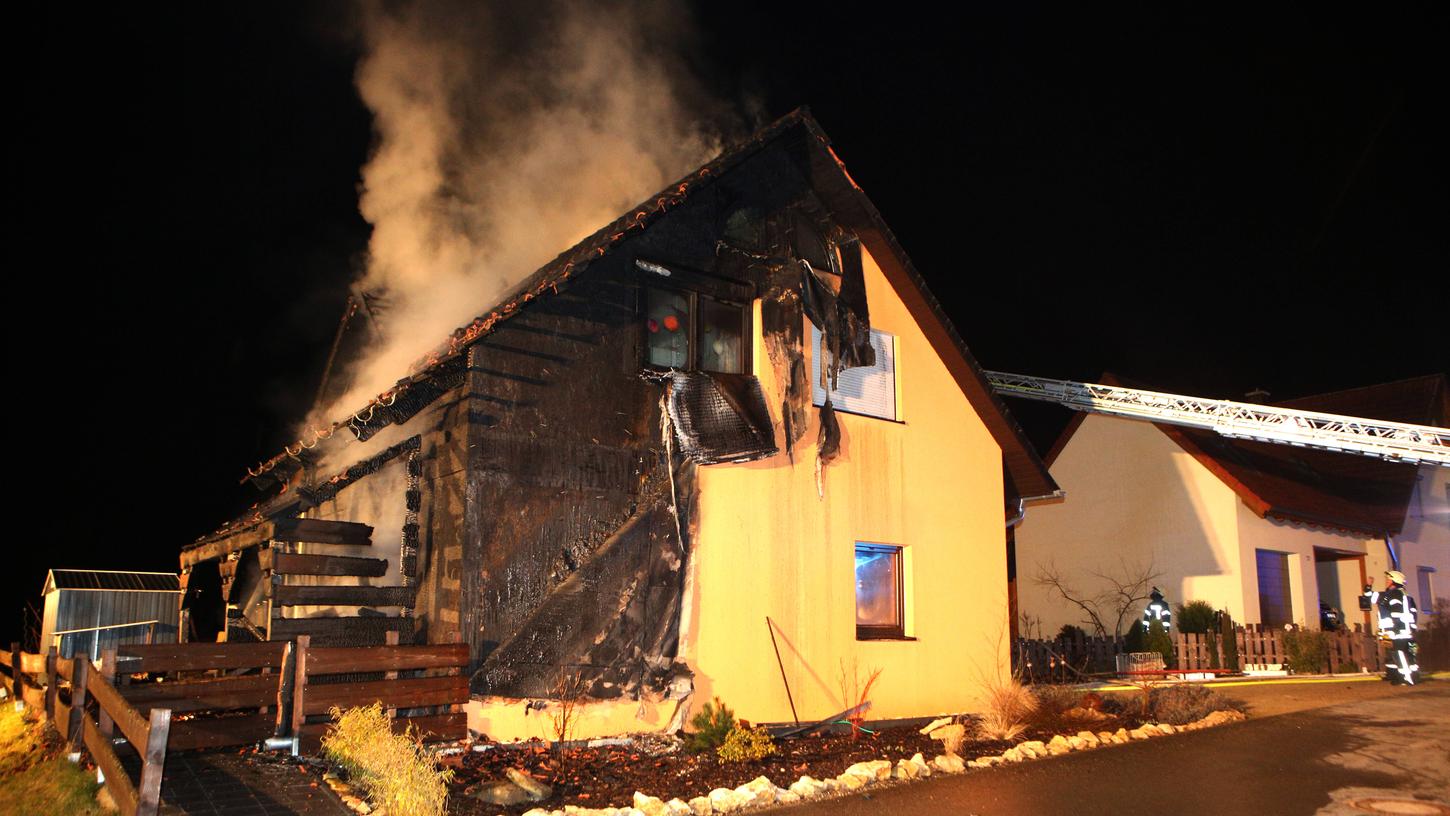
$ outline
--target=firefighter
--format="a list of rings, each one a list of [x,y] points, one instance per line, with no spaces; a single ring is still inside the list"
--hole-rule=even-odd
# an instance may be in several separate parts
[[[1389,641],[1391,648],[1385,678],[1394,685],[1405,684],[1413,685],[1418,678],[1417,647],[1414,638],[1417,627],[1417,611],[1414,599],[1404,592],[1405,575],[1397,570],[1388,570],[1386,574],[1386,589],[1382,592],[1375,592],[1372,585],[1365,586],[1365,594],[1370,604],[1377,609],[1379,637]]]
[[[1161,624],[1165,633],[1170,632],[1171,622],[1171,609],[1158,588],[1153,587],[1150,597],[1150,602],[1145,609],[1142,621],[1143,630],[1145,634],[1150,631],[1151,623],[1156,620]]]

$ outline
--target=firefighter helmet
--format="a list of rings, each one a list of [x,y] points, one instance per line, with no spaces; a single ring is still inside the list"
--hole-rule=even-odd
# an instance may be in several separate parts
[[[1397,570],[1388,570],[1385,574],[1389,581],[1395,584],[1403,586],[1405,583],[1405,575],[1401,572]]]

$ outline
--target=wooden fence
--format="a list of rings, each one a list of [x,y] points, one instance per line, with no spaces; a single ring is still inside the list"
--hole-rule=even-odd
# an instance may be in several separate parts
[[[459,739],[467,736],[466,715],[460,709],[469,699],[466,644],[398,645],[393,634],[388,645],[373,647],[312,647],[305,634],[294,642],[128,645],[104,652],[98,668],[83,658],[72,660],[22,652],[16,643],[8,654],[0,653],[0,678],[10,697],[47,716],[64,739],[88,750],[123,815],[153,816],[159,807],[162,772],[167,751],[253,744],[271,737],[295,737],[304,753],[314,752],[326,729],[329,709],[381,703],[394,720],[395,731],[414,726],[424,739]],[[134,783],[121,766],[112,737],[117,730],[125,740],[120,751],[134,750],[142,759],[140,779]],[[173,723],[172,713],[185,715]]]
[[[146,717],[129,704],[103,674],[94,670],[89,660],[59,658],[53,649],[45,656],[21,652],[15,643],[8,655],[0,655],[0,665],[8,670],[3,683],[13,697],[49,719],[61,737],[77,750],[83,745],[95,763],[105,787],[124,816],[154,816],[159,810],[161,782],[171,722],[171,710],[154,707]],[[133,750],[142,758],[139,781],[133,782],[121,763],[112,737],[118,729],[125,742],[122,750]],[[98,716],[91,716],[92,701]]]
[[[1126,652],[1123,638],[1077,636],[1050,640],[1018,639],[1014,645],[1013,668],[1026,680],[1032,682],[1075,682],[1087,675],[1114,672],[1115,656]],[[1286,665],[1285,629],[1249,624],[1235,627],[1233,633],[1236,657],[1221,635],[1172,633],[1176,669],[1188,671],[1238,672],[1250,665]],[[1356,624],[1353,629],[1323,633],[1329,650],[1322,671],[1338,673],[1349,667],[1378,673],[1384,669],[1382,651],[1375,637]]]

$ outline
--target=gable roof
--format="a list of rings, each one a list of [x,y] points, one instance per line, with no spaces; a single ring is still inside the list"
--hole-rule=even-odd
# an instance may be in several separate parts
[[[153,591],[158,592],[181,592],[179,575],[171,573],[53,569],[48,573],[43,589],[43,595],[55,590]]]
[[[1257,516],[1380,536],[1397,534],[1403,525],[1418,475],[1418,465],[1392,462],[1355,454],[1339,453],[1225,437],[1210,431],[1152,423],[1234,491]],[[1279,407],[1443,427],[1450,418],[1450,384],[1445,375],[1437,374],[1273,403]],[[1087,414],[1076,414],[1047,457],[1049,464],[1056,458]],[[1137,387],[1109,374],[1100,378],[1104,384]]]
[[[418,369],[361,410],[313,433],[316,438],[297,443],[248,473],[248,478],[258,477],[355,420],[393,402],[407,390],[427,380],[437,367],[458,357],[473,343],[533,300],[553,293],[625,238],[639,232],[717,178],[773,144],[787,143],[816,194],[827,204],[837,222],[856,233],[873,257],[1001,448],[1008,498],[1044,496],[1057,492],[1057,486],[1018,424],[987,382],[986,377],[940,305],[875,208],[831,148],[829,139],[805,108],[799,108],[754,134],[751,138],[674,183],[556,257],[516,286],[499,304],[452,333],[449,339],[419,364]]]

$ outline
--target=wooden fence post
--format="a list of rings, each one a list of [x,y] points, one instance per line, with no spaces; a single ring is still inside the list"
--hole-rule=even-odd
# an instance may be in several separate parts
[[[25,698],[24,694],[25,678],[22,669],[22,654],[19,642],[11,642],[11,649],[10,664],[12,668],[12,687],[14,691],[14,700],[20,702],[23,707]]]
[[[298,635],[296,640],[292,702],[291,731],[292,737],[300,739],[302,735],[302,727],[305,721],[305,702],[307,679],[307,655],[311,637],[307,635]]]
[[[87,688],[88,677],[91,665],[88,659],[78,658],[73,663],[71,681],[71,704],[68,727],[69,739],[72,750],[79,750],[83,744],[84,730],[84,720],[86,716]]]
[[[399,643],[399,633],[396,629],[385,632],[385,645],[391,647],[396,647]],[[385,679],[392,680],[398,679],[399,675],[399,671],[389,671],[384,674]],[[397,708],[388,708],[385,713],[389,720],[395,719],[397,714]]]
[[[142,754],[143,764],[138,791],[137,816],[155,816],[159,810],[160,794],[171,715],[171,709],[152,709],[150,713],[148,738]]]
[[[44,697],[44,716],[54,722],[58,697],[57,654],[55,647],[51,646],[45,657],[45,667],[46,687]]]
[[[100,676],[111,686],[115,687],[116,661],[117,652],[115,648],[105,650],[102,654],[102,660],[100,670]],[[98,728],[102,735],[109,740],[113,734],[113,720],[104,707],[99,707]]]

